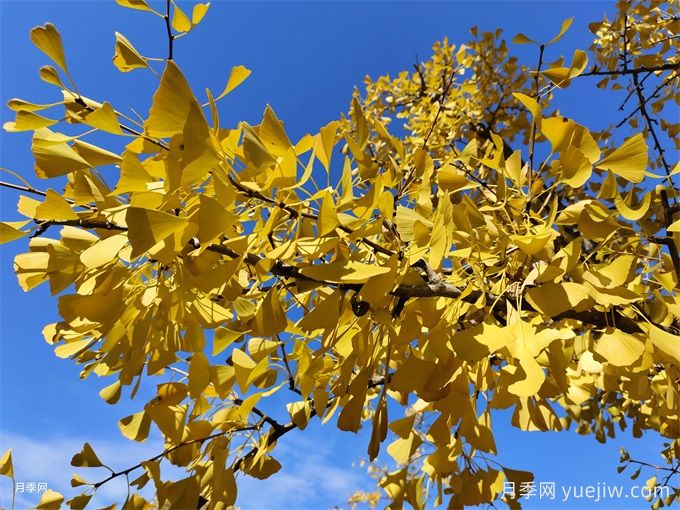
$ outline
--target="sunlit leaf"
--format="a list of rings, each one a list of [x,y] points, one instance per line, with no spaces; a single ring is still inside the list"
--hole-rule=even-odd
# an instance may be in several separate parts
[[[222,98],[228,94],[242,83],[251,73],[251,71],[242,65],[239,65],[232,68],[225,88],[222,93],[215,98],[216,101]]]
[[[389,272],[391,268],[370,265],[359,262],[346,260],[325,264],[307,266],[300,268],[300,274],[318,281],[324,281],[336,283],[363,283],[372,277]]]
[[[0,475],[5,476],[12,478],[14,477],[12,457],[12,450],[11,448],[6,451],[0,459]]]
[[[621,145],[608,155],[597,163],[596,167],[607,170],[632,182],[637,183],[643,180],[645,171],[648,163],[648,148],[642,132],[628,139]]]
[[[182,132],[190,111],[192,104],[195,100],[193,93],[187,81],[175,63],[171,59],[167,63],[158,88],[154,94],[149,116],[144,125],[145,130],[148,135],[154,137],[166,137]]]
[[[68,72],[61,37],[55,26],[51,23],[46,23],[45,25],[33,28],[31,31],[31,42],[53,60],[64,72]]]
[[[116,31],[115,35],[116,39],[115,50],[113,60],[114,65],[122,72],[128,72],[138,68],[149,68],[148,64],[146,60],[134,47],[127,38]]]

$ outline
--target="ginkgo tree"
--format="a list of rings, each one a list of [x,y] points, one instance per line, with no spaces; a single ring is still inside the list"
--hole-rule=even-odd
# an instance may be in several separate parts
[[[572,20],[566,20],[549,42],[518,33],[512,43],[534,47],[537,62],[520,63],[499,32],[477,32],[467,44],[436,43],[431,58],[396,76],[368,80],[352,99],[348,114],[295,141],[269,106],[258,124],[221,125],[218,103],[251,74],[245,66],[234,66],[222,93],[195,94],[173,57],[173,46],[201,22],[210,4],[197,4],[185,12],[171,0],[159,11],[143,0],[116,0],[121,6],[144,11],[167,28],[167,55],[143,56],[126,36],[116,33],[113,64],[122,72],[153,72],[159,79],[147,116],[139,122],[103,98],[88,98],[76,87],[57,28],[49,23],[31,30],[31,41],[53,62],[40,68],[40,78],[60,90],[52,105],[11,98],[16,119],[4,125],[6,131],[31,131],[35,171],[46,187],[3,181],[1,185],[20,191],[18,211],[24,219],[0,223],[0,241],[27,243],[28,251],[17,256],[13,268],[25,292],[45,282],[56,297],[61,322],[45,326],[44,337],[56,354],[82,366],[81,376],[108,379],[100,397],[113,406],[122,396],[134,398],[141,384],[156,384],[156,395],[118,423],[124,437],[141,442],[157,429],[165,449],[116,472],[86,442],[71,463],[81,471],[70,482],[83,493],[69,500],[53,490],[46,492],[37,508],[85,508],[99,487],[125,477],[131,489],[117,502],[124,508],[227,508],[236,504],[240,477],[268,478],[280,470],[276,447],[291,430],[304,429],[313,419],[344,431],[370,430],[367,456],[390,463],[375,465],[376,493],[359,493],[351,499],[375,504],[383,496],[391,507],[441,505],[457,508],[487,503],[521,507],[522,493],[504,493],[504,483],[532,481],[532,474],[497,463],[493,422],[499,409],[511,410],[510,425],[524,431],[575,431],[604,441],[630,425],[636,438],[651,430],[667,439],[660,466],[622,451],[620,472],[635,464],[649,472],[648,488],[669,487],[663,498],[650,489],[649,501],[657,508],[680,500],[680,256],[680,209],[677,184],[678,106],[680,19],[677,1],[619,1],[615,18],[592,23],[593,45],[547,63]],[[622,92],[624,114],[607,130],[591,131],[552,102],[576,80]],[[93,132],[124,140],[124,151],[91,143]],[[160,476],[165,463],[184,469],[184,477],[170,479]],[[0,460],[0,474],[14,477],[10,450]],[[81,132],[68,135],[58,130],[64,121]],[[139,493],[152,486],[152,502]]]

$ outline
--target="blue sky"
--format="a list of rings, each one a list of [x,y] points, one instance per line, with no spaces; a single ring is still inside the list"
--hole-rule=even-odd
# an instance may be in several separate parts
[[[361,88],[364,75],[378,76],[411,68],[416,54],[422,59],[429,57],[432,43],[446,36],[454,43],[465,43],[474,24],[487,31],[500,27],[509,39],[519,30],[540,41],[552,38],[565,18],[574,16],[574,25],[557,47],[549,49],[548,61],[589,45],[592,37],[586,25],[614,9],[613,1],[529,2],[230,2],[216,1],[195,33],[176,42],[175,58],[196,90],[222,90],[232,65],[242,64],[254,71],[248,81],[221,103],[221,124],[228,125],[243,120],[257,124],[267,103],[285,123],[291,139],[316,130],[347,110],[354,86]],[[87,440],[118,469],[161,451],[157,438],[140,447],[119,436],[116,420],[138,410],[143,401],[122,400],[118,406],[109,406],[98,397],[98,391],[108,383],[100,380],[79,381],[77,366],[55,357],[40,333],[44,325],[58,320],[55,299],[44,286],[24,295],[12,272],[13,255],[25,250],[26,241],[0,246],[0,449],[13,446],[17,481],[47,481],[52,489],[68,491],[70,457]],[[141,70],[122,75],[111,65],[115,30],[122,33],[145,55],[165,56],[166,42],[162,21],[150,14],[121,8],[112,1],[0,1],[0,97],[3,103],[14,96],[37,102],[58,101],[58,90],[38,80],[37,69],[48,61],[28,40],[29,28],[51,20],[61,31],[69,63],[81,93],[89,97],[108,100],[121,110],[131,107],[145,114],[156,82],[152,74]],[[277,449],[284,470],[267,482],[244,481],[239,502],[241,508],[330,508],[344,503],[352,489],[372,487],[362,470],[351,466],[364,455],[368,437],[337,432],[331,425],[288,434]],[[537,481],[554,481],[560,484],[636,484],[616,474],[619,446],[626,446],[635,456],[656,462],[661,439],[650,436],[635,442],[625,434],[604,446],[573,433],[522,433],[506,426],[509,414],[496,416],[497,441],[503,464],[519,469],[534,469]],[[559,93],[556,102],[565,114],[590,127],[601,128],[615,115],[618,102],[610,93],[595,91],[592,83]],[[48,187],[33,176],[29,134],[6,134],[0,134],[0,166],[17,171],[39,188]],[[640,508],[640,501],[551,503],[529,500],[526,508]],[[0,189],[0,219],[16,220],[16,192]],[[534,47],[514,46],[512,51],[528,63],[535,62]],[[119,485],[103,490],[101,502],[125,494]],[[11,488],[0,484],[0,505],[8,505]],[[25,497],[18,507],[34,504],[36,497]],[[2,106],[2,123],[14,117]]]

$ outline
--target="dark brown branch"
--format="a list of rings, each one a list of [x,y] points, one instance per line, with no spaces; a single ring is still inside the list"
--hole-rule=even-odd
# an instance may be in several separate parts
[[[290,390],[299,394],[302,392],[296,388],[295,378],[291,369],[288,358],[286,353],[284,344],[279,335],[277,334],[276,336],[279,343],[280,350],[283,362],[284,362],[285,368],[287,375]]]
[[[529,187],[528,191],[527,212],[531,206],[531,194],[533,175],[536,134],[538,126],[536,124],[536,120],[532,124],[531,137],[529,153],[530,160],[529,164],[528,187]],[[539,56],[536,74],[534,81],[534,97],[539,105],[540,107],[539,98],[539,81],[545,47],[542,43],[539,47]]]
[[[35,221],[40,227],[45,229],[51,226],[71,226],[89,229],[101,229],[123,231],[127,231],[127,228],[108,221],[96,220],[44,220],[36,219]]]
[[[397,297],[407,299],[419,297],[442,297],[456,299],[461,297],[463,290],[445,281],[437,274],[430,270],[426,272],[429,282],[424,285],[398,285],[390,294]],[[589,312],[566,312],[551,319],[556,320],[567,318],[574,319],[598,327],[603,327],[609,324],[607,314],[614,313],[618,328],[626,332],[638,332],[642,331],[635,321],[629,319],[617,312],[605,312],[591,311]],[[363,284],[341,284],[308,277],[301,273],[297,267],[277,261],[271,266],[270,273],[274,276],[318,283],[322,285],[357,291],[361,290]],[[106,229],[111,230],[126,231],[127,228],[107,221],[91,220],[68,220],[42,222],[40,226],[61,225],[79,226],[83,228]],[[207,250],[227,256],[234,259],[243,257],[245,263],[252,266],[257,265],[263,258],[255,254],[248,253],[243,256],[227,246],[215,244],[207,246]],[[475,302],[480,296],[480,291],[473,291],[462,299],[467,302]],[[201,247],[197,240],[193,239],[190,244],[195,248]],[[498,297],[490,295],[493,300]],[[524,303],[528,310],[529,305]],[[437,275],[433,279],[432,274]]]
[[[170,8],[171,0],[166,0],[166,13],[164,17],[166,29],[168,40],[168,60],[173,60],[173,45],[175,37],[172,32],[171,22],[170,17]]]
[[[46,196],[46,192],[32,187],[24,186],[19,185],[2,181],[0,181],[0,187],[4,187],[33,194],[44,197]],[[79,205],[77,206],[93,210],[96,209],[90,205],[85,204],[83,205]],[[64,198],[68,203],[72,205],[76,205],[72,199]]]
[[[164,150],[168,151],[169,147],[163,142],[147,136],[142,133],[119,122],[118,124],[121,130],[141,138],[155,145]],[[95,111],[95,108],[88,104],[80,97],[75,99],[75,102],[91,112]],[[116,115],[120,115],[117,111]]]
[[[667,191],[665,189],[660,192],[663,207],[664,209],[664,215],[666,230],[666,235],[668,236],[669,242],[665,243],[668,249],[673,265],[678,285],[680,285],[680,255],[677,247],[673,239],[672,233],[667,230],[673,222],[673,217],[672,208],[669,202]]]
[[[0,187],[4,187],[16,190],[30,193],[45,197],[46,196],[46,192],[30,187],[21,186],[11,183],[0,181]]]
[[[657,66],[615,70],[599,71],[596,68],[589,72],[580,74],[579,77],[592,76],[610,76],[631,75],[635,76],[646,73],[680,69],[680,63],[673,63],[669,64],[665,64]]]
[[[273,428],[271,433],[267,436],[265,448],[273,445],[278,439],[292,430],[299,427],[291,421],[284,425],[280,425],[279,428]],[[247,459],[255,455],[260,450],[256,445],[247,453],[235,461],[233,467],[234,471],[242,470],[243,464]],[[367,386],[370,389],[389,383],[392,373],[385,376],[371,380]],[[316,416],[319,412],[314,407],[313,401],[308,399],[311,408],[310,413],[310,419]],[[337,398],[337,395],[329,400],[324,411],[334,405]]]
[[[257,191],[248,188],[244,186],[231,176],[229,176],[230,183],[239,191],[245,194],[250,198],[262,201],[275,206],[289,213],[292,218],[302,217],[314,220],[318,220],[318,216],[310,213],[300,212],[296,209],[288,205],[284,202],[268,197]],[[389,256],[394,255],[394,252],[366,238],[361,238],[357,240],[363,243],[370,247],[376,252]],[[351,234],[355,233],[352,229],[344,225],[337,226],[346,233]]]
[[[142,467],[144,463],[156,461],[168,455],[179,448],[189,445],[198,443],[202,443],[211,439],[235,432],[251,431],[260,429],[265,421],[264,419],[260,419],[260,421],[253,425],[235,428],[227,431],[222,431],[205,437],[187,441],[166,449],[162,452],[135,465],[117,472],[112,472],[110,476],[96,483],[92,484],[95,490],[110,481],[120,476],[125,476],[133,471]]]
[[[645,99],[643,104],[646,106],[650,101],[658,97],[659,97],[659,92],[665,87],[673,80],[677,77],[677,74],[672,74],[667,78],[660,84],[656,88],[651,95],[646,98]],[[639,105],[631,112],[614,127],[619,128],[636,115],[639,110],[640,112],[641,106]],[[629,95],[635,94],[637,89],[634,86]],[[644,82],[644,77],[640,82],[640,87]],[[623,104],[620,109],[621,111],[623,108]]]

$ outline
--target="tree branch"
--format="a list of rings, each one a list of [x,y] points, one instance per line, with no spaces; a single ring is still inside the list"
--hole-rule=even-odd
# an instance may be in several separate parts
[[[657,66],[626,69],[602,71],[598,71],[597,68],[589,72],[580,74],[579,77],[592,76],[604,76],[637,75],[646,73],[680,69],[680,63],[673,63],[669,64],[665,64]]]
[[[166,0],[166,13],[164,16],[165,23],[168,40],[168,60],[173,60],[173,45],[175,37],[172,32],[171,22],[170,17],[170,8],[171,0]]]
[[[406,299],[417,297],[440,297],[456,299],[461,298],[463,291],[459,288],[444,281],[439,275],[430,269],[425,271],[429,281],[424,285],[399,285],[389,293],[394,296]],[[584,312],[566,312],[552,318],[557,321],[564,318],[574,319],[598,327],[603,327],[609,324],[609,319],[613,312],[618,328],[625,332],[638,332],[642,331],[635,321],[629,319],[615,310],[605,312],[594,311]],[[303,281],[315,282],[321,285],[359,291],[363,285],[359,283],[347,284],[331,282],[306,276],[300,272],[298,267],[278,261],[272,265],[269,272],[275,276]],[[65,221],[52,221],[42,222],[40,226],[61,225],[79,226],[83,228],[88,228],[127,231],[127,228],[107,221],[91,220],[69,220]],[[233,259],[242,258],[246,264],[254,266],[264,259],[258,255],[250,253],[243,255],[226,246],[214,244],[206,247],[207,250],[227,256]],[[467,302],[473,303],[481,296],[481,291],[473,291],[462,299]],[[194,248],[200,247],[197,239],[189,241]],[[492,300],[504,298],[489,294]],[[533,310],[527,303],[523,302],[526,310]]]
[[[267,436],[265,448],[273,445],[278,439],[292,430],[299,427],[291,421],[284,425],[282,425],[278,428],[273,428],[272,433]],[[235,461],[233,467],[234,471],[242,470],[243,464],[247,459],[255,455],[260,450],[256,445],[247,453]],[[391,380],[392,374],[385,375],[387,376],[372,380],[368,383],[367,388],[371,389],[387,383]],[[311,406],[310,415],[310,419],[316,416],[318,412],[314,407],[313,400],[307,399]],[[328,409],[333,406],[338,398],[338,396],[335,396],[328,401],[324,410]]]
[[[166,449],[161,453],[142,461],[135,465],[117,472],[112,472],[110,476],[96,483],[92,484],[95,490],[110,481],[120,476],[128,475],[131,472],[142,467],[145,462],[154,462],[166,456],[176,450],[184,446],[198,443],[202,443],[211,439],[225,435],[230,433],[257,430],[264,424],[265,420],[262,418],[259,422],[253,425],[235,428],[227,431],[223,431],[205,437],[187,441]]]

